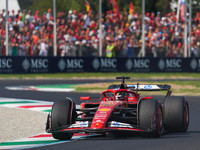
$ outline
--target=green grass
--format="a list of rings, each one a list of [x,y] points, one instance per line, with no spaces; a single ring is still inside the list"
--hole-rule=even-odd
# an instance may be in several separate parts
[[[200,79],[200,74],[198,73],[55,73],[53,74],[0,74],[0,78],[3,79],[7,78],[8,79],[12,79],[10,78],[17,79],[39,79],[37,78],[44,79],[69,79],[76,78],[99,79],[97,78],[114,79],[118,76],[128,76],[132,78],[130,79],[135,79],[135,85],[137,82],[137,78],[138,80],[145,79],[173,79],[173,81],[159,81],[161,82],[153,81],[149,82],[145,81],[146,82],[141,82],[139,83],[152,84],[167,84],[172,85],[172,89],[173,93],[181,95],[181,94],[190,95],[200,95],[200,81],[179,81],[175,79]],[[107,88],[106,86],[101,87],[97,86],[92,86],[92,88],[90,87],[76,87],[76,91],[81,92],[89,92],[95,90],[101,92]],[[122,81],[118,81],[114,82],[108,83],[108,85],[114,84],[118,84]],[[160,92],[155,92],[158,93],[167,93],[162,91]],[[128,83],[132,83],[134,81],[127,81]]]
[[[148,82],[146,81],[142,82],[139,83],[141,84],[166,84],[171,85],[172,94],[175,95],[194,95],[199,96],[200,94],[200,81],[158,81],[160,82],[150,81]],[[100,93],[108,87],[109,85],[114,84],[119,84],[119,82],[114,82],[110,83],[106,83],[92,84],[91,87],[83,86],[85,85],[79,86],[75,86],[77,92],[89,92],[94,91],[98,93]],[[155,91],[149,92],[139,91],[139,93],[142,93],[144,95],[164,95],[168,92],[166,91]],[[131,81],[128,81],[127,84],[137,84]],[[104,86],[101,86],[102,85]]]
[[[65,79],[77,77],[78,78],[92,78],[90,77],[99,78],[104,77],[109,78],[113,78],[114,80],[116,76],[130,76],[132,79],[137,78],[135,79],[150,78],[161,78],[159,77],[166,78],[200,78],[200,74],[198,73],[55,73],[53,74],[0,74],[0,78],[19,78],[17,79],[31,78],[35,79],[36,78],[61,78]]]

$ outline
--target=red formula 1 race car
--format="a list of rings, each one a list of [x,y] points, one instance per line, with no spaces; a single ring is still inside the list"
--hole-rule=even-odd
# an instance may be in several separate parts
[[[71,139],[74,133],[82,132],[91,134],[96,133],[110,133],[133,132],[139,132],[142,136],[147,137],[159,137],[162,133],[167,132],[181,132],[183,133],[187,131],[189,123],[189,108],[187,100],[183,97],[176,97],[170,96],[171,94],[170,85],[153,85],[127,84],[123,81],[126,79],[130,79],[130,77],[118,77],[115,79],[122,79],[122,83],[118,85],[110,85],[107,90],[103,91],[100,99],[95,102],[88,97],[80,97],[84,102],[80,104],[80,108],[76,108],[75,101],[71,98],[66,98],[66,100],[59,101],[55,101],[53,105],[51,113],[47,117],[46,131],[53,134],[51,135],[56,139],[64,140]],[[160,91],[163,90],[168,90],[163,103],[160,101],[151,97],[142,97],[137,91]]]

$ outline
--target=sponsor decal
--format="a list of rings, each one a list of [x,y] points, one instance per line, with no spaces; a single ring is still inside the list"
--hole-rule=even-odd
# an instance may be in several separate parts
[[[131,59],[128,59],[126,63],[125,64],[126,67],[128,71],[131,71],[133,67],[133,63]]]
[[[66,66],[64,59],[61,59],[58,64],[59,69],[62,71],[64,71],[64,70]]]
[[[96,120],[94,123],[96,122],[97,123],[105,123],[101,120]]]
[[[98,118],[105,119],[107,118],[105,116],[100,116],[96,115],[94,116],[98,116],[93,119],[100,119]]]
[[[88,122],[81,122],[80,125],[80,127],[88,127]]]
[[[16,58],[8,57],[0,57],[0,73],[44,73],[67,72],[92,72],[90,71],[97,72],[120,72],[126,70],[132,72],[200,72],[200,58],[158,58],[154,59],[150,58],[131,58],[123,59],[123,63],[124,67],[120,64],[122,60],[119,58],[108,58],[104,57],[88,58],[85,62],[85,58],[77,57],[65,57],[50,59],[47,57],[20,57]],[[58,63],[51,63],[54,61]],[[20,61],[20,65],[18,65],[19,63]]]
[[[12,73],[12,59],[8,58],[9,59],[5,58],[1,58],[0,61],[0,73]]]
[[[145,84],[144,89],[152,89],[152,86],[150,85],[146,85]]]
[[[105,101],[107,102],[104,101],[102,102],[101,102],[100,106],[113,106],[119,103],[122,103],[119,101]]]
[[[127,85],[127,87],[130,87],[135,88],[135,85]]]
[[[118,122],[114,122],[111,124],[115,127],[119,127],[120,126]]]
[[[99,111],[100,114],[106,114],[108,112],[103,111]]]
[[[164,59],[166,60],[161,59],[159,60],[158,65],[158,66],[161,71],[172,72],[180,72],[182,71],[181,67],[182,69],[182,61],[181,59],[171,58],[169,59]]]
[[[150,60],[148,59],[132,59],[134,60],[128,59],[125,64],[126,67],[128,71],[141,72],[149,72],[150,70]]]
[[[114,103],[104,103],[100,106],[114,106],[116,104]]]
[[[23,60],[25,61],[22,62],[22,66],[25,71],[26,71],[30,68],[30,64],[27,58]]]
[[[99,69],[100,65],[100,63],[98,59],[96,58],[95,58],[92,63],[94,69],[97,70]]]
[[[111,127],[118,127],[129,128],[133,128],[130,124],[118,122],[112,121],[111,123]]]
[[[67,69],[82,69],[83,67],[83,59],[67,59],[66,61],[66,65]]]
[[[200,59],[195,60],[197,59],[192,59],[190,63],[190,66],[194,72],[196,69],[199,73],[200,71]]]
[[[162,58],[158,63],[159,68],[160,70],[164,70],[165,66],[165,62]]]
[[[44,73],[49,72],[48,69],[48,59],[44,58],[33,58],[29,59],[25,58],[22,63],[22,65],[23,69],[27,72],[29,70],[31,71],[29,72],[35,73],[39,73],[37,72]]]
[[[112,110],[109,108],[102,108],[98,110],[105,112]]]
[[[115,58],[96,58],[92,61],[92,65],[95,70],[98,71],[98,70],[104,72],[117,72],[117,59]]]
[[[71,125],[69,128],[75,128],[84,127],[88,127],[88,121],[76,121],[76,123]]]
[[[144,69],[142,68],[148,69],[149,67],[150,60],[148,59],[137,59],[139,60],[135,59],[134,60],[134,68]]]
[[[84,64],[84,60],[82,59],[69,59],[63,60],[65,59],[60,59],[59,63],[58,61],[58,66],[60,70],[60,71],[71,72],[83,72],[84,70],[83,71]]]

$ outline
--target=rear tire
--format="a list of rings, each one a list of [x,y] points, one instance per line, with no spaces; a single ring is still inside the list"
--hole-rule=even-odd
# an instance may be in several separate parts
[[[72,124],[75,120],[75,114],[74,116],[75,108],[75,104],[74,100],[70,98],[66,98],[66,100],[59,100],[54,102],[51,113],[51,128],[53,131],[58,129],[64,126]],[[52,133],[52,135],[55,139],[64,140],[68,140],[72,138],[73,134],[74,133],[68,132],[54,132],[56,133]]]
[[[150,99],[146,100],[142,100],[140,103],[139,113],[140,125],[143,128],[147,128],[145,129],[153,130],[149,132],[145,132],[141,134],[144,137],[160,137],[163,124],[163,120],[162,109],[157,100],[155,99]],[[152,126],[153,124],[153,128]]]
[[[165,112],[164,121],[165,130],[169,132],[180,132],[185,133],[187,131],[189,123],[189,107],[188,103],[185,99],[184,97],[167,97],[164,102],[164,108]]]

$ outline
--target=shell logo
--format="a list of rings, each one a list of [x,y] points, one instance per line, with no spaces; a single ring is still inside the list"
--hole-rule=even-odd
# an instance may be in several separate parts
[[[103,108],[101,109],[99,110],[101,111],[110,111],[110,108]]]

